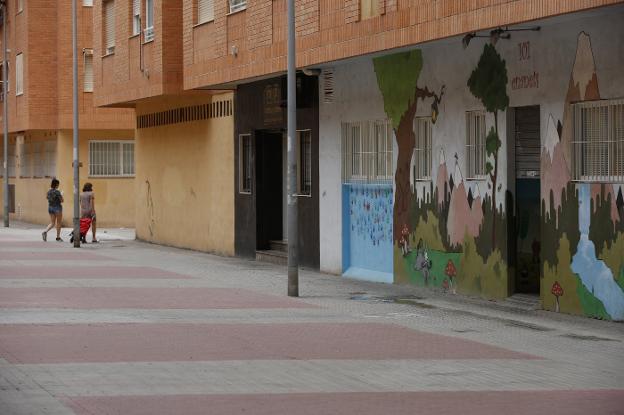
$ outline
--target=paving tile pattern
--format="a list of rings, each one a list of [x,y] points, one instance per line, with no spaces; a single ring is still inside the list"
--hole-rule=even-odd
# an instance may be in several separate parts
[[[43,243],[36,229],[0,229],[0,414],[104,415],[221,414],[431,414],[624,414],[624,325],[541,312],[519,313],[473,299],[427,291],[414,287],[367,283],[301,270],[301,299],[286,298],[286,270],[278,266],[145,244],[128,240],[107,240],[75,250],[67,244]]]

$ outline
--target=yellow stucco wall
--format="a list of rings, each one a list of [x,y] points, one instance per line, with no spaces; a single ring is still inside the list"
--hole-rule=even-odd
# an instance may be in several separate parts
[[[190,122],[185,122],[155,127],[138,129],[136,136],[136,228],[137,238],[157,243],[228,255],[234,255],[234,163],[233,116]],[[146,114],[171,108],[210,102],[210,97],[191,97],[183,99],[166,98],[137,106],[137,115]],[[215,96],[214,100],[232,99],[232,93]]]
[[[89,181],[93,184],[96,197],[96,208],[98,219],[98,227],[133,227],[135,215],[134,203],[135,199],[135,178],[88,178],[88,142],[93,139],[102,140],[110,139],[115,140],[133,139],[134,131],[130,130],[116,130],[104,131],[82,130],[80,134],[80,142],[79,155],[84,166],[80,168],[80,191],[85,182]],[[60,188],[64,196],[64,226],[71,226],[73,215],[73,188],[72,151],[73,143],[72,130],[66,131],[28,131],[24,133],[25,141],[42,141],[57,140],[56,165],[56,176],[60,182]],[[19,174],[14,178],[10,178],[10,183],[15,185],[15,201],[16,211],[11,215],[11,219],[33,223],[44,224],[49,222],[47,207],[46,193],[50,186],[51,178],[39,178],[23,177]],[[17,156],[18,172],[20,174],[22,161]],[[0,200],[2,200],[3,189],[0,185]]]

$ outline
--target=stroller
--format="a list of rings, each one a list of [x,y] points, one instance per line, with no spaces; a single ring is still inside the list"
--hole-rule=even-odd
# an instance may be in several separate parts
[[[91,218],[81,218],[80,221],[80,225],[79,229],[80,235],[80,240],[81,242],[86,244],[87,243],[86,239],[86,235],[89,230],[91,226],[92,220]],[[70,234],[70,238],[68,242],[73,243],[74,239],[74,233],[73,230]]]

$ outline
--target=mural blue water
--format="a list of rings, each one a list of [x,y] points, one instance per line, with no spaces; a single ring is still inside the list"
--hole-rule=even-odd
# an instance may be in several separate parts
[[[596,252],[594,244],[589,238],[589,230],[591,218],[591,192],[589,184],[582,184],[578,186],[579,194],[579,225],[581,234],[577,249],[577,252],[573,258],[571,267],[572,271],[578,274],[586,288],[597,298],[601,301],[612,319],[616,320],[620,320],[624,319],[624,293],[615,281],[611,270],[607,267],[603,261],[596,258]]]
[[[343,256],[348,259],[344,264],[345,272],[350,268],[355,268],[366,274],[365,270],[374,271],[368,276],[364,275],[363,278],[377,281],[392,282],[393,261],[392,256],[392,245],[393,195],[391,185],[367,184],[345,184],[343,188],[343,211],[344,231],[343,236],[345,240]],[[382,275],[386,272],[390,275]]]

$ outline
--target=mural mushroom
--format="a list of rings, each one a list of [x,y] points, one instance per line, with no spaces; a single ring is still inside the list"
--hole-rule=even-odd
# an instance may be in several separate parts
[[[560,308],[559,303],[559,297],[563,295],[564,291],[560,284],[556,281],[552,284],[551,292],[556,298],[556,307],[555,312],[559,312]]]
[[[453,279],[456,275],[456,268],[452,260],[449,259],[446,266],[445,270],[445,274],[449,277],[450,287],[453,294],[457,293],[456,292],[455,287],[453,284]]]

